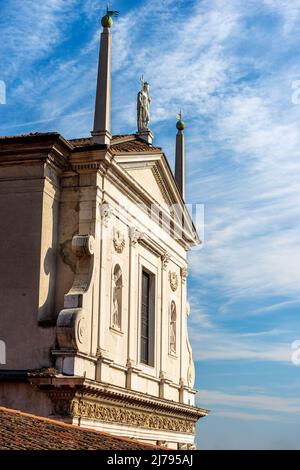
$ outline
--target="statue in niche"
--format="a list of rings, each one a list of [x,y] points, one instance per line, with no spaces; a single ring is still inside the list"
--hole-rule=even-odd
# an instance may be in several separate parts
[[[121,324],[122,302],[122,271],[119,265],[116,265],[114,269],[112,282],[113,282],[112,290],[113,294],[112,313],[112,326],[117,329],[121,330]]]
[[[149,130],[150,114],[150,107],[151,99],[149,93],[149,83],[145,82],[143,76],[142,76],[140,80],[141,84],[141,90],[138,94],[137,101],[137,114],[138,128],[138,132],[143,132]]]
[[[176,305],[174,301],[171,302],[170,316],[169,335],[169,349],[171,354],[176,354],[176,322],[177,316],[176,309]]]

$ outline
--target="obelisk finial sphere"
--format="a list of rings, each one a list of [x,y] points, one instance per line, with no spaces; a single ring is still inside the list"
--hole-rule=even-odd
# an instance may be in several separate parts
[[[113,24],[113,20],[112,19],[109,15],[104,15],[106,16],[103,16],[101,20],[101,24],[103,27],[104,28],[111,28]]]
[[[113,17],[117,17],[119,14],[119,12],[117,11],[110,11],[108,5],[107,8],[106,15],[102,17],[101,22],[101,26],[102,24],[103,28],[111,28],[113,24]]]
[[[178,122],[177,120],[176,127],[177,129],[181,131],[183,131],[185,128],[185,123],[182,119],[182,113],[180,110],[180,112],[177,116]]]

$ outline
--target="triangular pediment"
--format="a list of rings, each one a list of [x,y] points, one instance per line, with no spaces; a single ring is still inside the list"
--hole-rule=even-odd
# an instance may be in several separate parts
[[[129,135],[127,136],[114,136],[111,147],[115,156],[116,160],[138,184],[142,186],[143,190],[149,194],[158,204],[165,207],[171,205],[178,200],[174,192],[174,188],[176,192],[176,184],[161,148],[150,145],[135,135]],[[168,167],[164,169],[164,163]]]
[[[135,134],[113,136],[111,144],[108,153],[104,155],[112,165],[111,169],[115,168],[115,181],[122,185],[122,189],[127,188],[129,193],[134,194],[135,201],[140,199],[143,204],[146,203],[151,208],[152,204],[158,206],[159,210],[167,214],[176,231],[177,228],[183,227],[183,236],[189,246],[192,246],[200,242],[197,232],[178,187],[165,155],[160,147],[153,146]],[[86,151],[87,149],[91,152],[94,144],[91,138],[70,140],[70,142],[77,151],[82,150]]]
[[[165,156],[162,151],[151,154],[149,150],[149,153],[115,155],[115,162],[122,168],[138,188],[141,193],[147,196],[171,215],[172,219],[175,213],[175,220],[180,220],[185,219],[184,223],[190,240],[195,240],[196,244],[198,239],[195,228],[180,193],[172,172]]]
[[[170,194],[168,190],[167,182],[165,181],[163,173],[157,162],[158,161],[150,162],[145,161],[134,164],[132,163],[122,164],[123,167],[127,172],[136,182],[142,186],[143,190],[149,194],[158,204],[166,208],[173,204],[175,201],[174,195]]]

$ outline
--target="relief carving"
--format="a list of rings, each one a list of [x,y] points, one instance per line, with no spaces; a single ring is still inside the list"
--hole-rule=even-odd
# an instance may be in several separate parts
[[[104,406],[96,403],[74,400],[72,404],[72,414],[76,417],[83,417],[93,419],[98,419],[107,422],[115,422],[133,426],[159,430],[174,431],[192,434],[194,433],[195,429],[194,423],[183,419],[179,419],[166,416],[161,416],[153,415],[141,411],[129,410],[124,408]]]
[[[79,342],[79,343],[83,344],[86,338],[87,334],[87,323],[85,319],[86,318],[80,318],[77,325],[77,338]]]
[[[107,227],[111,218],[113,214],[113,210],[111,206],[111,205],[106,202],[105,202],[99,206],[100,210],[100,213],[104,226]]]
[[[177,318],[176,305],[174,301],[171,302],[170,311],[169,332],[169,353],[175,355],[176,353],[176,326]]]
[[[178,446],[178,450],[196,450],[196,448],[195,444],[181,443],[179,443]]]
[[[170,286],[173,292],[175,292],[177,290],[178,286],[178,277],[176,273],[171,271],[169,271],[169,278]]]
[[[126,244],[124,235],[122,233],[120,230],[114,230],[114,236],[113,241],[114,247],[116,252],[120,254],[122,253],[124,249]]]

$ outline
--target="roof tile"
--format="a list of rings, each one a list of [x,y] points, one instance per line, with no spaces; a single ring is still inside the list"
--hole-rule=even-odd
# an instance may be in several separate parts
[[[116,135],[112,137],[111,147],[111,151],[115,154],[149,152],[147,153],[156,152],[161,152],[161,148],[153,145],[149,144],[140,138],[135,134],[129,134],[127,135]],[[48,137],[59,136],[60,134],[56,132],[51,132],[41,133],[38,132],[34,133],[24,134],[12,136],[0,136],[0,141],[9,140],[15,140],[32,138],[39,137]],[[85,147],[94,145],[93,141],[91,137],[86,137],[82,138],[73,139],[67,140],[76,148]]]
[[[156,447],[149,444],[145,444],[128,438],[119,437],[93,430],[83,428],[42,417],[32,415],[19,411],[0,407],[0,450],[115,450],[152,450]]]
[[[36,137],[44,137],[48,136],[50,137],[55,136],[59,136],[59,133],[55,132],[46,132],[44,133],[38,132],[34,133],[22,134],[17,135],[7,136],[0,136],[0,140],[5,140],[12,139],[10,140],[17,139],[27,138]]]
[[[153,152],[161,152],[161,149],[162,148],[150,145],[134,134],[130,134],[126,135],[116,135],[112,137],[111,150],[114,154],[125,153]],[[92,138],[87,137],[87,138],[72,139],[68,141],[75,147],[89,146],[93,145]]]

